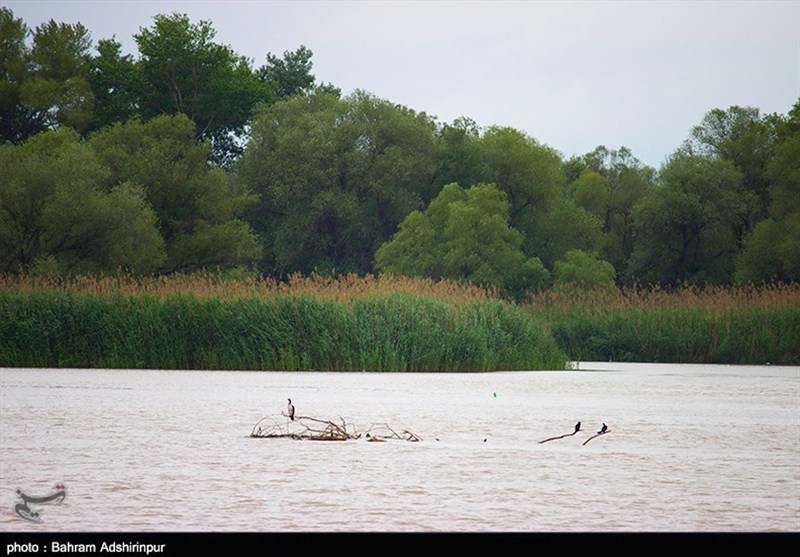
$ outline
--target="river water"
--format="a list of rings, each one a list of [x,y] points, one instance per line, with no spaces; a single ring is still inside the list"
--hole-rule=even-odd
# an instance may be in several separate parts
[[[457,374],[322,373],[16,369],[0,369],[0,531],[425,532],[755,532],[800,530],[800,367],[581,363],[575,371]],[[284,428],[286,398],[292,399],[300,416],[343,420],[362,432],[378,422],[417,434],[423,441],[333,442],[249,438],[253,426],[262,416]],[[39,525],[14,514],[17,487],[29,495],[47,496],[61,482],[68,492],[62,504],[29,505],[42,514]],[[540,444],[543,439],[570,433],[579,419],[584,428],[575,435]],[[609,432],[586,442],[604,422]]]

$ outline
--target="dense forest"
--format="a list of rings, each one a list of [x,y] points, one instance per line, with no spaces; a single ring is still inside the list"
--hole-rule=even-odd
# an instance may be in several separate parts
[[[287,277],[293,273],[331,275],[379,273],[467,281],[521,299],[552,287],[718,285],[800,281],[800,99],[783,114],[762,114],[757,107],[711,108],[658,170],[642,164],[627,148],[596,150],[571,158],[511,127],[480,127],[466,116],[449,123],[361,90],[345,96],[334,84],[318,83],[312,72],[312,52],[303,46],[279,56],[269,53],[261,67],[216,41],[212,22],[194,22],[182,14],[158,15],[135,36],[138,56],[123,54],[121,44],[110,38],[94,42],[84,25],[49,22],[31,30],[7,8],[0,8],[0,274],[59,276],[124,272],[135,276],[172,274],[212,268],[237,276]]]

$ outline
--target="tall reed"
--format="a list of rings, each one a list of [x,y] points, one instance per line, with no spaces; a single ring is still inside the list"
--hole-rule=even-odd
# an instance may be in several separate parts
[[[232,279],[213,273],[146,278],[128,276],[55,278],[0,276],[0,366],[160,367],[239,369],[315,369],[425,371],[480,371],[492,369],[560,369],[565,359],[800,365],[800,284],[735,287],[579,291],[553,290],[540,294],[521,307],[500,301],[496,292],[461,283],[380,275],[329,277],[294,275],[281,282],[269,279]]]
[[[34,290],[25,292],[0,290],[0,367],[70,367],[197,369],[431,371],[475,371],[532,369],[564,369],[567,359],[543,324],[513,305],[490,299],[460,302],[399,292],[382,295],[362,295],[345,302],[332,297],[275,293],[269,297],[197,297],[193,295],[96,295],[83,292]]]
[[[598,360],[743,364],[771,364],[800,365],[800,285],[778,285],[700,288],[688,287],[672,291],[631,289],[584,292],[551,291],[534,297],[528,307],[529,311],[549,322],[558,343],[574,360]]]
[[[230,279],[223,274],[210,272],[201,272],[192,274],[176,274],[153,277],[140,277],[124,274],[113,276],[97,276],[47,277],[12,275],[0,275],[0,291],[10,291],[22,293],[39,292],[66,292],[90,294],[96,296],[139,295],[151,295],[162,299],[169,296],[190,294],[197,298],[215,298],[221,300],[244,298],[269,299],[277,295],[298,296],[304,295],[340,301],[348,301],[364,297],[400,293],[444,299],[456,302],[479,301],[499,298],[497,291],[476,286],[471,283],[387,275],[359,275],[351,274],[334,277],[323,276],[313,273],[308,276],[294,273],[281,282],[273,278],[257,278],[253,277]]]

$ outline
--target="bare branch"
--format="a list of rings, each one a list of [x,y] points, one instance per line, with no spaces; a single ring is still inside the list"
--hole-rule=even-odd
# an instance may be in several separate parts
[[[583,446],[584,446],[590,441],[595,438],[606,434],[610,432],[612,430],[606,429],[605,431],[599,432],[587,439],[582,445]]]
[[[359,432],[352,424],[348,424],[344,418],[339,418],[340,423],[308,416],[295,416],[294,420],[288,421],[282,424],[272,417],[265,417],[259,420],[254,426],[250,436],[258,438],[284,438],[314,440],[355,440],[364,436],[370,441],[384,441],[388,439],[395,439],[415,442],[422,440],[419,436],[407,430],[403,430],[402,434],[398,433],[387,424],[374,424],[364,433]],[[284,413],[280,414],[285,418],[290,418]]]
[[[545,443],[554,440],[562,439],[566,437],[574,436],[577,432],[578,431],[575,431],[571,433],[549,438],[541,441],[539,441],[539,444]]]

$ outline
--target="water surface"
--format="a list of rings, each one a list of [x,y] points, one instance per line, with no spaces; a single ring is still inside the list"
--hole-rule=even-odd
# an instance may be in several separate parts
[[[800,531],[800,367],[582,363],[577,371],[468,374],[322,373],[16,369],[0,369],[0,531],[232,531],[479,532]],[[361,431],[382,422],[421,435],[423,442],[326,442],[249,438],[251,427],[266,415],[282,424],[286,398],[292,398],[298,414],[345,421]],[[59,481],[68,487],[63,505],[40,505],[42,524],[27,523],[12,512],[18,487],[30,494],[47,495]],[[540,440],[571,432],[578,419],[584,427],[577,435],[542,444]],[[606,422],[609,433],[584,444]]]

